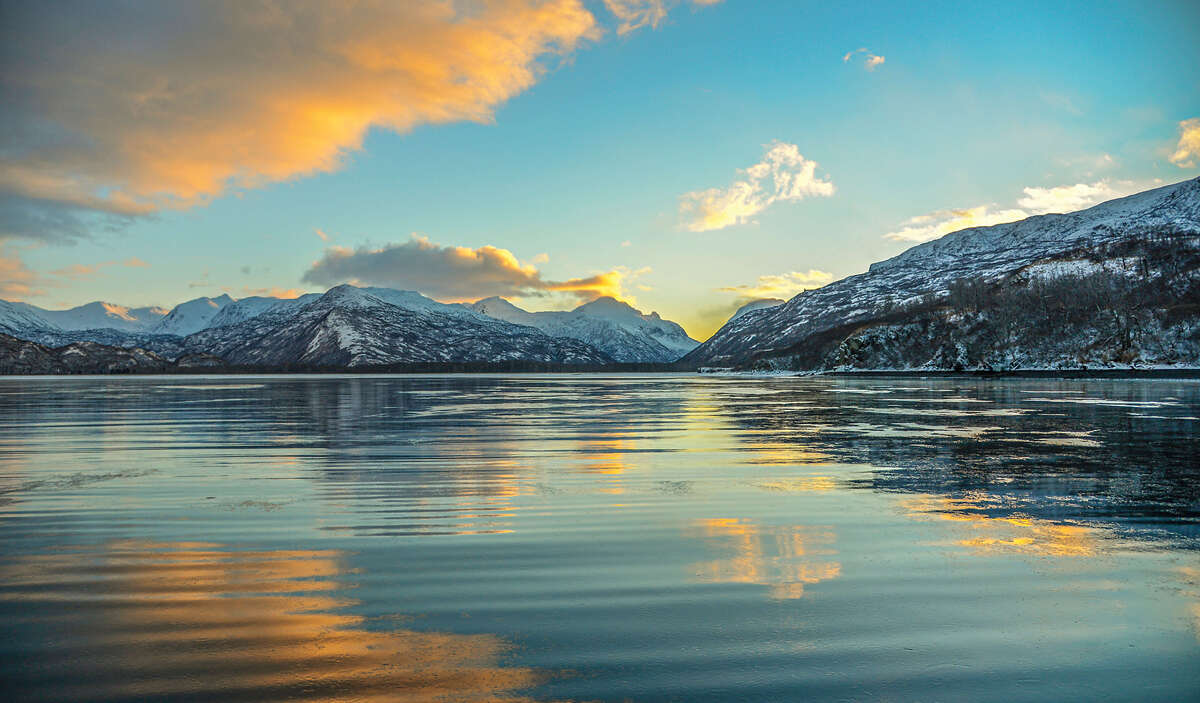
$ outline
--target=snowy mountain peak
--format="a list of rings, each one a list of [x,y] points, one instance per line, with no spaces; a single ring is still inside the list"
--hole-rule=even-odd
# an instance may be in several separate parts
[[[95,329],[114,329],[126,332],[137,332],[147,330],[167,313],[164,309],[156,307],[131,308],[103,301],[95,301],[80,306],[63,310],[49,310],[25,303],[5,303],[5,307],[0,312],[0,324],[16,331],[23,328],[72,331]]]
[[[176,306],[164,317],[148,331],[154,334],[168,334],[180,336],[186,336],[206,328],[219,311],[234,301],[227,293],[215,298],[203,297],[187,301]]]
[[[483,299],[467,307],[476,313],[518,324],[534,327],[553,337],[569,337],[581,340],[600,349],[619,362],[673,362],[699,343],[690,339],[678,324],[663,319],[656,313],[645,315],[626,303],[604,296],[567,311],[528,312],[499,297]]]
[[[573,312],[595,315],[628,315],[632,314],[641,317],[642,313],[623,301],[620,301],[610,296],[603,296],[576,307]]]

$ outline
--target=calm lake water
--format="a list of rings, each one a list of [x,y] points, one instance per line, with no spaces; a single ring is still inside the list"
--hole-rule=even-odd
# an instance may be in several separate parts
[[[6,700],[400,700],[407,701],[1196,700],[1200,695],[1200,388],[1196,381],[750,378],[685,375],[516,375],[512,376],[0,378],[0,686]]]

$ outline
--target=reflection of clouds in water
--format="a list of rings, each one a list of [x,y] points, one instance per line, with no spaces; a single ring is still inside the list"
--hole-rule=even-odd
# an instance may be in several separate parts
[[[724,558],[692,565],[696,578],[702,582],[717,583],[753,584],[769,587],[769,597],[776,599],[802,598],[806,586],[834,579],[840,575],[841,563],[813,558],[837,554],[829,546],[836,540],[832,528],[803,526],[761,526],[751,521],[738,518],[715,518],[696,521],[689,530],[691,534],[705,540],[714,549],[730,555]]]
[[[622,476],[632,468],[626,459],[627,454],[635,449],[632,440],[617,438],[590,439],[579,442],[577,450],[582,457],[581,473],[602,476],[606,479],[598,491],[605,494],[618,495],[625,493]]]
[[[162,544],[126,541],[97,548],[72,549],[16,558],[0,568],[4,600],[17,600],[33,608],[60,608],[59,624],[71,629],[74,646],[19,672],[35,679],[11,683],[30,688],[24,694],[32,698],[51,692],[60,699],[185,696],[216,700],[238,697],[258,700],[525,701],[506,692],[538,686],[547,676],[531,668],[500,665],[512,646],[496,636],[432,632],[367,630],[364,618],[342,612],[353,603],[334,594],[348,587],[337,579],[344,573],[339,552],[330,550],[230,551],[219,545],[196,543]],[[59,671],[70,657],[70,679],[37,673]]]
[[[1108,536],[1099,528],[1057,523],[1020,515],[992,516],[984,512],[995,503],[988,495],[977,495],[966,498],[952,498],[932,495],[915,497],[902,501],[901,506],[913,516],[955,523],[963,534],[954,543],[978,554],[1013,553],[1062,557],[1091,557],[1097,555]]]
[[[837,480],[829,476],[804,476],[791,478],[758,482],[753,485],[765,490],[776,492],[829,492],[838,488]]]
[[[1200,640],[1200,566],[1185,566],[1178,569],[1182,585],[1182,594],[1190,600],[1189,608],[1194,632],[1198,640]]]

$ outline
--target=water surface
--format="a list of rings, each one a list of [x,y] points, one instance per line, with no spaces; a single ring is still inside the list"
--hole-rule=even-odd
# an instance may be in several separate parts
[[[754,378],[683,375],[517,375],[513,376],[0,378],[0,685],[10,700],[534,700],[669,701],[894,700],[1185,700],[1200,697],[1200,388],[1196,381]]]

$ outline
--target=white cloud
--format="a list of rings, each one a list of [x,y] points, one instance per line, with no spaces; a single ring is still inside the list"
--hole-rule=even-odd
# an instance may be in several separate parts
[[[322,229],[316,228],[318,229],[314,229],[314,233],[323,241],[328,241],[329,237]]]
[[[1104,180],[1091,183],[1081,183],[1051,187],[1027,187],[1023,189],[1025,196],[1017,201],[1018,205],[1033,214],[1064,213],[1077,211],[1105,201],[1126,196],[1143,190],[1146,186],[1129,181],[1112,182]]]
[[[1033,215],[1074,212],[1105,201],[1133,194],[1154,186],[1158,182],[1115,181],[1101,180],[1096,182],[1048,187],[1023,187],[1024,197],[1017,200],[1017,207],[999,208],[994,204],[964,208],[940,210],[911,218],[898,230],[884,234],[884,238],[897,241],[924,242],[939,238],[949,233],[972,227],[987,226],[1016,221]]]
[[[939,238],[948,233],[971,227],[993,225],[1023,219],[1029,214],[1019,209],[1008,209],[994,210],[993,206],[981,205],[972,208],[939,210],[909,219],[901,229],[882,235],[887,239],[910,242],[924,242]]]
[[[1196,164],[1196,160],[1200,155],[1200,118],[1191,118],[1180,122],[1178,126],[1180,135],[1176,150],[1170,155],[1169,160],[1181,168],[1193,168]]]
[[[868,71],[873,71],[879,66],[885,63],[886,59],[884,56],[871,53],[867,48],[863,47],[846,53],[843,57],[843,62],[848,63],[853,58],[860,53],[864,55],[863,66]]]
[[[815,172],[819,164],[802,156],[796,145],[776,141],[769,145],[762,161],[745,169],[739,169],[740,178],[725,188],[715,188],[687,193],[680,197],[679,209],[684,228],[694,232],[717,230],[751,221],[753,217],[776,202],[798,200],[808,197],[828,197],[834,195],[835,187],[828,177],[816,177]]]

